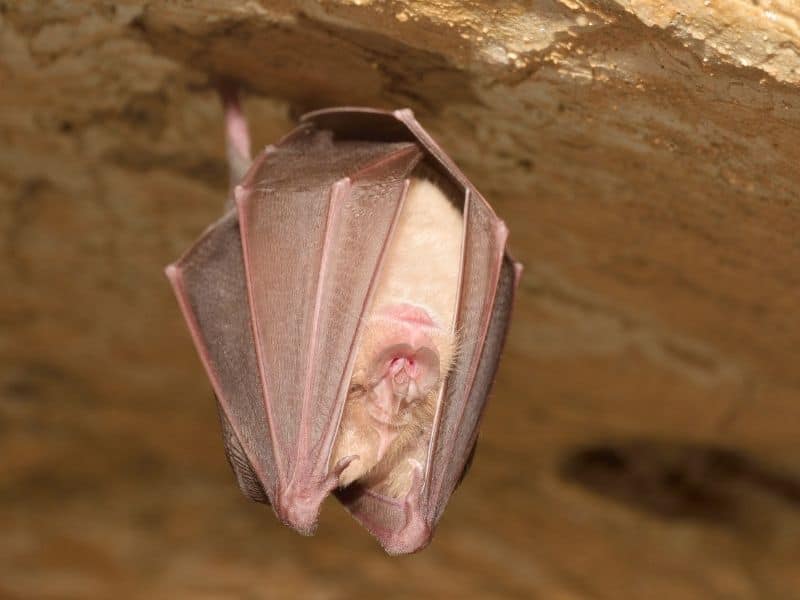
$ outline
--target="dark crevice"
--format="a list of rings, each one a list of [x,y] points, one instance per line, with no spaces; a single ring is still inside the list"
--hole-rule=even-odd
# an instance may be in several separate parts
[[[800,478],[766,466],[736,450],[710,445],[645,441],[600,444],[579,448],[569,455],[561,466],[561,475],[568,481],[639,510],[667,519],[690,519],[722,524],[736,524],[745,521],[755,505],[769,500],[782,502],[794,510],[800,510]]]

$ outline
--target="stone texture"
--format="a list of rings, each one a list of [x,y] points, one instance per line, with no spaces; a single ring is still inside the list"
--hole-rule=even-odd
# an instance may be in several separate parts
[[[5,289],[0,301],[0,596],[5,598],[366,597],[726,598],[800,598],[800,242],[800,7],[792,0],[327,1],[133,2],[0,1],[0,273]],[[411,107],[507,220],[515,255],[527,265],[512,332],[471,475],[453,499],[432,546],[414,558],[390,559],[334,503],[326,507],[317,537],[306,540],[279,526],[269,512],[240,498],[224,460],[210,392],[161,270],[219,213],[226,184],[220,113],[210,82],[221,76],[241,81],[249,93],[245,104],[258,144],[273,142],[306,109],[338,104]]]

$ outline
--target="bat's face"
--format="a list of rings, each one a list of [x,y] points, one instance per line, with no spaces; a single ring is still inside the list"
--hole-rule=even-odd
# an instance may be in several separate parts
[[[387,306],[368,320],[365,335],[359,348],[353,384],[364,390],[369,400],[366,409],[369,415],[378,423],[393,427],[409,424],[412,408],[427,398],[433,391],[440,378],[440,364],[438,348],[442,346],[443,330],[434,323],[425,309],[404,303]]]

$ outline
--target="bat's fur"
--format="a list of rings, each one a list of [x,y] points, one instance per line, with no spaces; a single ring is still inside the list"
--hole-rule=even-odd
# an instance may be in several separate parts
[[[405,496],[411,485],[415,465],[424,466],[437,395],[442,383],[453,363],[457,347],[453,324],[458,292],[458,281],[462,241],[462,215],[437,186],[427,180],[413,179],[393,238],[387,252],[371,308],[364,323],[348,397],[332,459],[333,466],[343,457],[354,455],[359,457],[341,474],[340,485],[346,485],[358,479],[367,479],[379,491],[393,497]],[[438,372],[433,384],[422,390],[423,398],[400,412],[390,426],[376,422],[367,410],[370,394],[369,374],[374,371],[377,355],[409,326],[385,316],[386,309],[400,305],[411,305],[425,310],[435,326],[420,325],[419,329],[430,339],[438,356]]]

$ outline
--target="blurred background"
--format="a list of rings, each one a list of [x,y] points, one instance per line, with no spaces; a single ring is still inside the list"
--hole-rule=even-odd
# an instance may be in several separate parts
[[[126,2],[37,0],[0,3],[0,598],[388,598],[800,599],[800,9],[794,0],[608,0],[388,1],[354,0]],[[317,536],[306,539],[279,525],[269,509],[243,499],[225,460],[211,391],[162,271],[220,214],[227,183],[221,112],[211,82],[222,75],[241,82],[256,147],[277,140],[304,110],[330,105],[409,106],[510,225],[512,253],[526,265],[509,338],[471,472],[453,497],[430,547],[413,557],[391,558],[332,500],[325,504]]]

